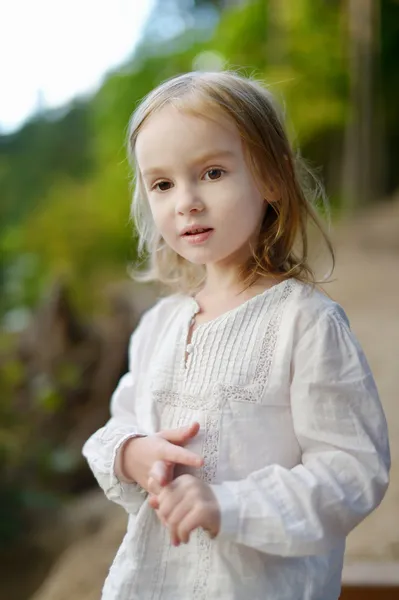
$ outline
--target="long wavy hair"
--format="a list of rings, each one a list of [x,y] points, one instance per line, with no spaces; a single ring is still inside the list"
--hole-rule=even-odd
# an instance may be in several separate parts
[[[333,247],[316,208],[317,202],[328,208],[323,187],[301,158],[290,145],[281,114],[270,91],[259,82],[229,71],[219,72],[192,72],[175,77],[164,82],[147,95],[138,106],[130,119],[127,142],[129,159],[134,171],[134,189],[131,213],[137,231],[139,256],[146,256],[146,268],[132,274],[137,279],[143,281],[157,281],[170,287],[173,291],[192,294],[199,290],[205,279],[205,266],[194,265],[178,254],[167,245],[154,224],[142,177],[135,160],[135,143],[142,127],[152,115],[166,105],[172,104],[186,113],[211,119],[226,116],[235,124],[243,141],[246,158],[256,180],[266,199],[270,196],[270,188],[274,190],[274,199],[269,201],[261,226],[256,246],[251,249],[251,256],[241,268],[241,275],[244,286],[251,286],[260,276],[274,276],[279,279],[291,277],[310,283],[316,283],[316,277],[309,260],[309,223],[314,225],[323,237],[332,258],[332,270],[335,262]]]

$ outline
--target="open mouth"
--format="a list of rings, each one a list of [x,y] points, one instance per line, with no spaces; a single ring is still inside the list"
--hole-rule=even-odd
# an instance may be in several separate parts
[[[201,234],[206,233],[212,231],[212,228],[198,228],[198,229],[187,232],[184,234],[182,235],[187,236],[192,236]]]
[[[186,238],[187,244],[194,245],[200,245],[206,243],[211,236],[214,230],[211,228],[197,228],[183,234],[182,237]]]

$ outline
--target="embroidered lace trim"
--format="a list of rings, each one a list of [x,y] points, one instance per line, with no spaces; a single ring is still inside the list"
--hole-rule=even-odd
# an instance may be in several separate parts
[[[204,454],[204,464],[199,477],[208,483],[212,483],[215,480],[218,460],[219,434],[220,430],[219,423],[219,417],[214,414],[207,414],[205,429]],[[199,567],[193,589],[193,600],[206,600],[207,596],[207,586],[211,563],[212,545],[211,540],[207,532],[202,529],[198,529],[196,533],[197,538],[199,561]]]
[[[222,397],[222,403],[227,400],[242,402],[260,403],[262,399],[264,390],[268,381],[276,346],[278,333],[283,313],[282,306],[293,291],[293,285],[292,281],[287,281],[286,285],[276,306],[268,325],[266,333],[263,340],[258,363],[255,370],[255,375],[253,384],[247,387],[243,387],[234,385],[217,384],[217,394]]]

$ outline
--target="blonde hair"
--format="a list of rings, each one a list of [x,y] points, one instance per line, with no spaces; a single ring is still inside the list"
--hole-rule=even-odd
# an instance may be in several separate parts
[[[277,191],[277,199],[269,201],[261,226],[257,244],[246,264],[242,265],[241,276],[246,286],[250,286],[261,276],[292,277],[305,282],[316,283],[315,275],[309,263],[308,231],[307,226],[309,222],[313,223],[322,235],[331,254],[334,267],[334,252],[329,238],[314,207],[315,200],[326,202],[323,188],[299,156],[295,156],[291,147],[280,116],[270,92],[258,82],[235,73],[226,72],[192,72],[169,79],[156,88],[144,98],[132,115],[128,131],[128,155],[135,172],[135,184],[131,215],[135,223],[138,235],[138,252],[142,255],[145,250],[149,255],[149,264],[146,270],[137,274],[134,278],[144,281],[158,281],[179,292],[192,293],[198,290],[205,278],[205,266],[192,264],[167,246],[154,224],[141,175],[135,164],[135,144],[141,128],[149,118],[167,104],[172,104],[187,113],[209,118],[221,113],[235,123],[243,141],[247,159],[255,177],[267,201],[271,188]]]

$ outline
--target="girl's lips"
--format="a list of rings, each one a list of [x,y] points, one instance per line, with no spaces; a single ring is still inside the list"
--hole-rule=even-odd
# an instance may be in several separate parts
[[[190,244],[196,245],[201,244],[207,241],[212,234],[214,230],[210,228],[210,230],[200,233],[196,234],[183,235],[182,238],[188,242]]]

